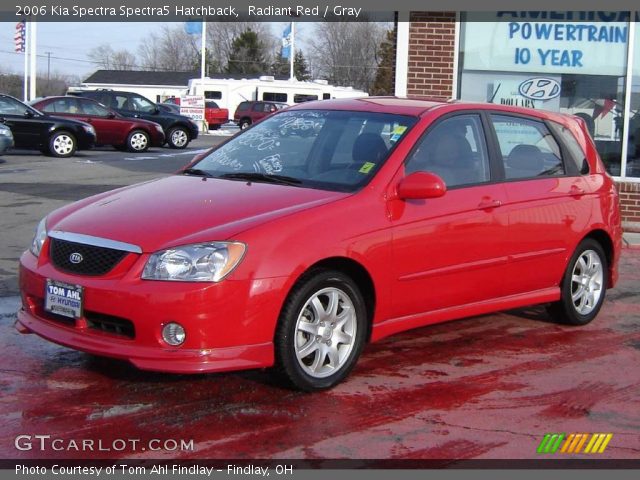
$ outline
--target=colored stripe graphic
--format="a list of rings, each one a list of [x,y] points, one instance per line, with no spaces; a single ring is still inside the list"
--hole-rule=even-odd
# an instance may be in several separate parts
[[[586,433],[572,433],[568,435],[561,433],[550,433],[545,434],[537,449],[537,454],[553,454],[557,452],[564,454],[577,454],[581,453],[590,454],[599,454],[604,452],[613,436],[613,433],[596,433],[592,434]],[[584,450],[582,450],[586,443]]]
[[[556,452],[566,434],[562,433],[560,434],[546,434],[544,437],[537,450],[539,454],[543,453],[547,454],[551,453],[552,454]]]

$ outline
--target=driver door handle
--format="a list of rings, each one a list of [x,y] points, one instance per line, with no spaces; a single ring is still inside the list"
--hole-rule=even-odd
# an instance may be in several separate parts
[[[496,208],[502,206],[502,202],[500,200],[488,198],[484,198],[479,204],[477,208],[481,210],[486,210]]]
[[[570,188],[569,194],[573,196],[585,195],[585,190],[582,188],[576,185],[572,185]]]

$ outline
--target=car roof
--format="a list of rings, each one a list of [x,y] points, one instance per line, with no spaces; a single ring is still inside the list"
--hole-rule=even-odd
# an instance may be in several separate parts
[[[565,123],[570,116],[565,114],[529,108],[488,103],[454,100],[444,101],[407,97],[363,97],[357,98],[324,100],[305,102],[289,107],[288,111],[312,109],[327,110],[344,110],[386,113],[419,116],[423,116],[429,112],[442,109],[447,111],[466,110],[487,110],[499,112],[520,114]]]
[[[55,96],[49,96],[39,97],[33,101],[38,103],[43,101],[47,101],[61,99],[74,99],[78,100],[78,99],[91,102],[98,103],[96,100],[90,98],[84,97],[80,97],[72,95],[59,95]]]
[[[337,99],[304,102],[296,105],[289,108],[289,110],[300,110],[312,108],[326,110],[344,110],[357,111],[376,112],[419,116],[426,111],[445,103],[441,102],[410,98],[390,97],[363,97],[359,98]]]

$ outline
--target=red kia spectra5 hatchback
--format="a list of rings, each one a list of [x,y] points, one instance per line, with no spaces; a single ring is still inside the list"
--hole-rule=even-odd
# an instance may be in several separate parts
[[[100,194],[54,211],[39,223],[30,249],[21,256],[20,281],[23,302],[16,328],[79,350],[128,360],[141,369],[185,373],[273,367],[295,387],[308,391],[332,387],[345,378],[356,363],[365,342],[424,325],[533,304],[547,304],[552,319],[578,326],[590,322],[601,308],[607,289],[615,286],[622,240],[617,193],[580,118],[504,106],[464,103],[441,103],[395,98],[366,98],[305,103],[279,112],[201,156],[176,175]]]

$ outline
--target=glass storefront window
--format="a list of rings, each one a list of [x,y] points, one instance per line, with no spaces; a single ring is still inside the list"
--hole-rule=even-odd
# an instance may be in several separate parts
[[[504,12],[495,14],[496,21],[489,21],[484,13],[481,21],[473,21],[476,14],[470,13],[462,16],[461,21],[459,90],[461,99],[543,109],[580,116],[586,123],[608,171],[615,176],[621,176],[625,85],[629,31],[629,13],[587,12],[566,12],[564,17],[558,12]],[[640,176],[640,114],[632,112],[630,131],[637,143],[637,148],[629,146],[629,154],[627,175]],[[632,97],[636,112],[640,107],[640,67],[634,67],[636,95]],[[639,46],[635,56],[640,64]]]
[[[626,173],[627,177],[640,177],[640,34],[640,23],[635,22],[635,35],[632,74],[630,107],[629,118],[629,140],[627,148],[627,160]]]

